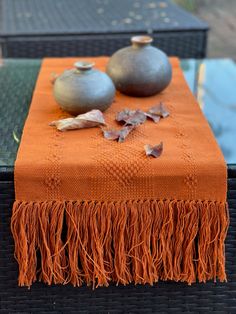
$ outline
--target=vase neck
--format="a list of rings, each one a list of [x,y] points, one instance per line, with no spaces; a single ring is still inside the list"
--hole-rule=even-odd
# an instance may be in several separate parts
[[[75,63],[74,64],[74,65],[78,73],[84,72],[88,72],[89,71],[93,68],[94,64],[95,63],[84,61],[79,61]]]
[[[152,37],[148,36],[134,36],[131,38],[132,46],[135,48],[142,48],[150,45],[151,44],[153,40]]]

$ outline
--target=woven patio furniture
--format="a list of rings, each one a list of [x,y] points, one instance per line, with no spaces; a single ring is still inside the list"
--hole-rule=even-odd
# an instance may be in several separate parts
[[[228,277],[228,283],[218,283],[208,282],[204,284],[194,284],[190,286],[183,283],[167,282],[160,282],[154,286],[146,285],[110,286],[106,288],[99,288],[94,291],[89,287],[74,288],[69,285],[63,286],[59,285],[47,286],[41,283],[35,283],[30,289],[17,287],[18,266],[14,258],[14,245],[10,229],[11,208],[15,198],[14,191],[14,164],[22,130],[29,106],[35,83],[41,62],[37,60],[4,60],[0,67],[0,84],[1,88],[0,99],[0,240],[0,313],[7,313],[141,313],[212,313],[235,313],[236,309],[236,188],[236,165],[228,164],[228,199],[231,221],[226,243],[226,269]]]
[[[169,55],[174,55],[183,58],[203,58],[206,54],[207,33],[208,29],[207,24],[185,11],[168,0],[118,0],[56,0],[30,0],[0,0],[0,43],[4,57],[37,58],[48,56],[87,56],[110,55],[118,49],[130,44],[130,37],[136,34],[143,34],[148,33],[153,36],[155,45],[162,49]]]

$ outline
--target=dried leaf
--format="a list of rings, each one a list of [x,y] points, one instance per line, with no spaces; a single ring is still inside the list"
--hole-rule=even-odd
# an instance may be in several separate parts
[[[120,122],[121,121],[125,122],[127,126],[128,125],[136,125],[143,124],[146,120],[146,116],[144,112],[138,109],[139,110],[135,110],[125,109],[124,110],[118,113],[116,117],[116,120]]]
[[[124,141],[128,135],[133,129],[134,131],[135,126],[131,125],[130,126],[126,126],[121,129],[120,131],[120,135],[118,141],[119,142],[124,142]]]
[[[84,114],[78,115],[77,117],[73,118],[68,118],[55,121],[51,122],[50,125],[52,126],[56,126],[59,131],[63,131],[77,129],[90,128],[95,127],[101,125],[106,125],[103,115],[101,111],[96,109],[88,112]]]
[[[97,123],[102,125],[106,125],[103,114],[100,110],[96,109],[94,109],[84,114],[78,115],[75,119],[88,121]]]
[[[146,116],[144,112],[140,110],[136,110],[133,114],[133,115],[129,117],[126,121],[126,124],[131,125],[136,125],[143,124],[146,120]]]
[[[152,146],[149,144],[145,145],[144,148],[147,156],[152,156],[156,158],[160,156],[162,154],[163,150],[163,142],[160,142],[162,143]]]
[[[147,113],[149,114],[156,115],[160,117],[165,118],[169,116],[169,112],[168,111],[164,105],[165,104],[161,103],[159,104],[154,106],[149,109]]]
[[[109,140],[117,140],[119,142],[124,142],[124,141],[128,135],[135,127],[136,126],[124,126],[122,129],[118,130],[113,129],[111,130],[103,130],[104,137]]]
[[[146,116],[151,119],[156,123],[158,123],[160,120],[160,116],[153,114],[149,113],[145,113]]]
[[[19,143],[20,141],[20,140],[15,131],[16,130],[13,130],[12,134],[13,136],[13,140],[14,138],[15,142]]]
[[[132,116],[134,114],[135,110],[126,109],[122,110],[123,111],[117,113],[116,119],[118,122],[122,122],[120,121],[127,122],[125,121],[131,117],[129,116]]]
[[[109,140],[116,140],[118,139],[120,135],[120,131],[118,130],[113,129],[111,130],[103,130],[104,139],[105,138]]]

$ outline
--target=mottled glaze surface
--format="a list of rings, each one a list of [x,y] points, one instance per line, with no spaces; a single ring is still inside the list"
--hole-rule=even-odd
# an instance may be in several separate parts
[[[150,96],[158,93],[165,89],[171,81],[172,71],[168,58],[164,52],[150,45],[152,41],[152,38],[148,36],[136,36],[131,39],[133,45],[119,50],[113,54],[107,66],[106,71],[113,81],[116,87],[116,89],[123,93],[128,95],[141,97]]]
[[[56,79],[54,86],[54,95],[55,99],[62,109],[74,115],[82,114],[89,111],[93,109],[97,109],[104,111],[111,105],[114,98],[115,92],[115,88],[113,83],[111,79],[104,73],[99,71],[92,68],[94,64],[86,62],[77,62],[75,65],[76,69],[67,70],[61,75]]]

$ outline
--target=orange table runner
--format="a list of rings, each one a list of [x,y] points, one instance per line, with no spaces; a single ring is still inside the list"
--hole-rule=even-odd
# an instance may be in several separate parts
[[[112,281],[119,284],[138,283],[152,283],[162,280],[184,281],[190,284],[198,280],[202,282],[211,279],[226,280],[225,267],[224,244],[228,223],[228,216],[226,198],[226,167],[222,154],[206,121],[199,107],[187,86],[177,59],[171,59],[173,70],[173,79],[169,87],[163,93],[147,98],[134,98],[117,93],[114,104],[105,112],[105,119],[109,126],[117,126],[114,120],[115,114],[125,108],[146,110],[162,101],[170,112],[170,116],[156,124],[150,121],[140,126],[128,136],[123,144],[104,139],[99,128],[60,132],[48,125],[52,121],[67,116],[54,101],[50,79],[52,72],[60,73],[73,66],[76,58],[52,58],[43,61],[25,126],[15,166],[15,185],[16,199],[13,209],[11,227],[15,242],[15,255],[19,265],[19,285],[30,285],[38,278],[48,284],[57,283],[79,285],[83,283],[94,286],[107,285]],[[158,144],[161,140],[164,145],[163,154],[158,159],[145,157],[144,144]],[[95,62],[97,68],[104,70],[108,59],[104,57],[88,59]]]

